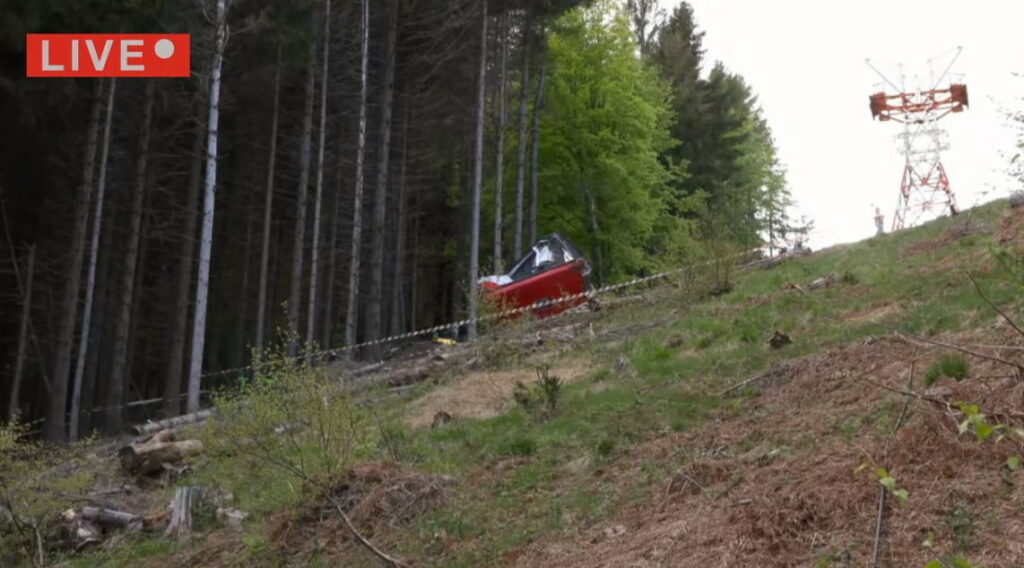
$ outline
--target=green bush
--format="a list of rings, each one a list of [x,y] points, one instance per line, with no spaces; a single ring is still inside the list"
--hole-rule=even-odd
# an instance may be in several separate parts
[[[343,384],[328,377],[325,368],[302,358],[297,361],[288,357],[282,345],[278,352],[265,356],[255,367],[255,375],[238,390],[218,393],[213,398],[219,413],[198,432],[209,451],[210,461],[200,470],[214,483],[223,483],[227,479],[239,484],[260,483],[250,474],[238,476],[237,471],[252,472],[272,468],[306,482],[327,478],[341,471],[355,461],[372,453],[376,436],[366,412],[354,404]]]
[[[931,365],[928,369],[924,377],[924,385],[931,386],[941,377],[947,377],[959,381],[967,377],[969,370],[969,363],[965,357],[959,354],[950,354],[942,357]]]
[[[96,467],[89,467],[88,453],[93,444],[93,439],[67,445],[46,445],[25,439],[29,428],[15,421],[0,425],[0,563],[43,565],[47,558],[48,544],[58,539],[58,520],[61,512],[69,506],[68,495],[82,495],[93,481]]]
[[[522,408],[536,421],[542,421],[550,419],[557,415],[559,401],[562,390],[562,381],[556,376],[550,374],[548,367],[538,367],[536,371],[537,375],[537,381],[529,387],[518,381],[515,386],[513,393],[513,397],[517,405]]]
[[[531,456],[535,454],[537,450],[537,442],[532,438],[523,436],[511,440],[506,444],[501,453],[504,455],[517,456]]]

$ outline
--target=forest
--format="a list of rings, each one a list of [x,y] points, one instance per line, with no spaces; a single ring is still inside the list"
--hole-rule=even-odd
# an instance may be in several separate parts
[[[120,433],[130,421],[195,411],[208,391],[238,380],[238,373],[204,375],[245,365],[268,349],[335,348],[477,315],[477,278],[505,271],[540,236],[559,230],[585,252],[601,285],[705,258],[712,249],[774,247],[803,228],[793,221],[783,166],[753,89],[724,63],[706,60],[699,25],[686,2],[668,12],[655,0],[300,0],[285,3],[268,0],[2,0],[0,4],[0,242],[0,418],[26,420],[49,441],[77,439],[93,431]],[[71,32],[191,33],[191,79],[26,79],[24,34]],[[366,361],[382,358],[388,346],[372,345],[351,354]]]

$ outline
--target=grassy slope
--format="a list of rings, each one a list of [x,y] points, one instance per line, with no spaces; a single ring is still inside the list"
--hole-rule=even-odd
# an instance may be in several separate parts
[[[988,325],[994,317],[971,287],[960,268],[978,272],[979,282],[998,305],[1019,307],[1017,294],[987,252],[1006,206],[1001,201],[970,212],[970,222],[990,231],[957,239],[945,239],[951,226],[963,223],[967,216],[937,221],[920,228],[833,249],[768,270],[755,270],[737,275],[736,289],[719,298],[693,301],[686,291],[669,289],[652,292],[653,305],[632,304],[594,314],[595,337],[579,340],[564,357],[586,357],[594,370],[586,380],[564,387],[559,416],[540,424],[518,410],[480,421],[457,421],[444,429],[410,432],[397,452],[414,469],[455,474],[461,483],[448,507],[414,520],[403,529],[378,537],[398,554],[436,566],[476,566],[510,562],[532,541],[571,537],[633,504],[656,498],[671,472],[669,464],[650,459],[627,479],[609,473],[631,458],[632,448],[660,437],[696,427],[713,414],[742,412],[747,399],[718,396],[725,387],[761,373],[776,362],[803,356],[865,337],[898,330],[924,335]],[[240,506],[256,514],[229,561],[267,566],[287,562],[288,554],[269,547],[264,521],[275,510],[295,504],[295,497],[271,475],[225,471],[221,483],[238,493]],[[74,564],[132,565],[145,558],[162,565],[183,548],[158,540],[142,539],[137,545],[79,558]],[[830,272],[841,278],[836,286],[807,293],[779,290],[787,282],[805,282]],[[765,343],[776,329],[791,335],[794,343],[781,350],[770,350]],[[402,413],[404,403],[391,403],[380,412]],[[508,357],[518,365],[531,366],[531,358]],[[363,557],[342,562],[357,566],[368,559]],[[627,330],[601,335],[602,330]]]

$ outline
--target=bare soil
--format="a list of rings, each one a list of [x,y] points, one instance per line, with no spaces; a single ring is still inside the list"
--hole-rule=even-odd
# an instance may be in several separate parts
[[[885,536],[880,558],[887,566],[921,566],[946,554],[962,554],[977,566],[1024,566],[1024,525],[1018,511],[1024,502],[1024,473],[1008,471],[1007,457],[1021,454],[1022,444],[1008,440],[978,442],[971,433],[958,434],[959,411],[943,402],[968,401],[979,405],[991,420],[1021,426],[1024,385],[1006,376],[1007,367],[973,358],[970,379],[959,383],[943,378],[929,392],[932,402],[891,392],[905,388],[913,372],[913,389],[924,390],[919,377],[940,351],[887,338],[844,347],[786,364],[765,375],[762,393],[737,413],[726,413],[698,430],[665,436],[638,447],[605,475],[627,479],[652,462],[670,465],[676,474],[649,497],[626,508],[606,522],[580,531],[577,536],[538,541],[508,557],[515,566],[808,566],[827,559],[833,567],[870,565],[881,486],[874,471],[886,463],[886,440],[891,437],[888,470],[910,497],[903,503],[889,495],[885,509]],[[1019,338],[974,333],[945,338],[952,341],[1000,343]],[[891,436],[905,401],[910,401],[903,427]],[[934,549],[921,547],[930,531],[934,534]]]

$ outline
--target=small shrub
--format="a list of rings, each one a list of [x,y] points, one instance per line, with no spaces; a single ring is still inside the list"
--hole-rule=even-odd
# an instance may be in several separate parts
[[[848,285],[855,285],[859,283],[859,279],[853,272],[849,270],[845,270],[841,275],[839,281],[841,284]]]
[[[413,460],[415,456],[413,449],[412,439],[407,430],[403,425],[395,421],[385,421],[378,424],[378,433],[379,437],[377,442],[378,450],[386,458],[394,462],[405,462]]]
[[[603,438],[597,445],[595,449],[596,453],[599,458],[607,458],[611,455],[615,448],[615,439]]]
[[[944,376],[959,381],[967,377],[969,370],[969,363],[965,357],[959,354],[952,354],[944,356],[932,364],[927,371],[924,377],[924,384],[931,387],[939,378]]]
[[[529,387],[517,381],[513,393],[513,397],[517,405],[525,410],[534,420],[543,421],[554,417],[558,411],[558,405],[562,390],[562,381],[556,376],[550,374],[548,367],[539,367],[536,369],[537,375],[537,381]]]
[[[975,515],[967,504],[961,503],[951,510],[947,512],[943,523],[950,532],[952,537],[957,551],[962,552],[966,551],[972,547],[974,542],[975,522]]]
[[[68,507],[68,495],[82,495],[93,480],[96,468],[90,466],[88,455],[94,440],[90,439],[69,445],[46,445],[25,439],[29,428],[15,420],[6,424],[0,423],[0,552],[0,561],[14,561],[16,565],[44,565],[49,544],[58,539],[57,528],[60,513]]]

